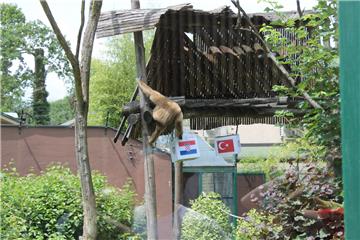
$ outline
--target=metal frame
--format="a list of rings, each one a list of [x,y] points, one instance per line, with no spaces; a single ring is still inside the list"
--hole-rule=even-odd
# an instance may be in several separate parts
[[[233,185],[233,195],[232,212],[236,214],[237,212],[237,170],[236,166],[227,167],[223,167],[219,166],[220,167],[185,167],[183,168],[183,172],[190,172],[197,173],[199,174],[198,181],[199,190],[199,194],[202,193],[202,174],[205,173],[232,173]]]

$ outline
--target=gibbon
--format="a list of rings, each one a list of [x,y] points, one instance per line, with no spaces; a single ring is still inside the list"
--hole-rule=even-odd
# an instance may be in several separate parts
[[[169,99],[158,92],[154,90],[150,87],[144,82],[140,80],[138,83],[139,87],[145,96],[149,97],[150,101],[155,104],[155,108],[153,110],[152,116],[155,121],[155,129],[149,139],[149,144],[153,144],[163,131],[167,129],[171,129],[175,128],[176,136],[181,140],[183,132],[182,126],[183,114],[179,105],[175,102]]]

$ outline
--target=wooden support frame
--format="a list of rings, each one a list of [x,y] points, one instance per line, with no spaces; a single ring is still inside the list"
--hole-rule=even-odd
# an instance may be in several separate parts
[[[360,102],[360,71],[359,67],[360,63],[360,31],[359,27],[360,23],[360,18],[357,16],[360,11],[360,1],[340,0],[339,5],[340,52],[340,76],[341,110],[342,144],[343,178],[344,187],[345,227],[345,239],[354,240],[360,239],[360,233],[358,223],[360,216],[360,112],[359,108]]]
[[[144,118],[144,114],[149,108],[149,104],[146,99],[142,91],[138,91],[140,96],[140,106],[142,127],[143,143],[144,169],[145,193],[144,200],[145,198],[145,203],[147,226],[147,238],[154,240],[158,239],[157,224],[156,190],[155,178],[154,161],[152,155],[152,148],[148,142],[149,131],[147,125]],[[145,51],[143,41],[143,37],[142,32],[134,32],[134,38],[136,59],[137,79],[139,81],[143,81],[147,82],[146,75],[145,55]],[[139,0],[131,0],[131,5],[132,9],[140,9],[140,4]]]

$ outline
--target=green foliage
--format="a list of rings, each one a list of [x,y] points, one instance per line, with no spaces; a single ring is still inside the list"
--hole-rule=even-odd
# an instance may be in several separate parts
[[[77,176],[71,173],[70,169],[56,165],[49,168],[39,176],[33,174],[23,177],[18,176],[15,170],[1,173],[1,207],[0,211],[1,223],[1,239],[77,239],[82,233],[82,208],[80,187],[80,183]],[[98,216],[98,227],[100,239],[123,239],[123,233],[107,222],[106,219],[110,218],[129,226],[132,220],[132,216],[135,200],[134,198],[135,194],[130,185],[126,184],[121,190],[116,189],[112,187],[106,182],[106,178],[98,173],[93,174],[93,180],[96,196]]]
[[[26,87],[32,86],[34,90],[34,95],[42,91],[42,100],[35,100],[34,108],[40,105],[40,111],[44,113],[45,122],[48,122],[47,107],[46,101],[43,100],[47,95],[45,88],[45,81],[47,73],[53,72],[66,81],[71,82],[72,78],[71,69],[62,49],[59,44],[52,30],[50,29],[40,21],[33,21],[27,22],[23,13],[16,5],[3,3],[0,5],[1,17],[1,36],[0,40],[1,50],[1,58],[0,62],[1,68],[1,80],[2,84],[1,95],[1,103],[2,101],[1,111],[19,111],[23,106],[22,98]],[[39,52],[43,52],[43,57],[41,60],[43,67],[39,68],[35,66],[34,71],[32,66],[28,66],[24,58],[27,56],[32,56],[36,62],[39,58]],[[42,80],[34,85],[35,79]]]
[[[88,121],[90,125],[105,125],[108,114],[109,113],[108,125],[112,127],[117,127],[118,125],[123,105],[129,102],[136,85],[136,75],[135,52],[133,38],[131,34],[127,34],[122,36],[111,38],[109,42],[106,45],[107,50],[105,54],[105,60],[93,60],[92,64],[90,86],[90,96],[89,117]],[[145,35],[145,45],[147,56],[149,52],[152,41],[153,35]]]
[[[319,0],[315,9],[316,13],[304,16],[299,23],[292,20],[285,20],[275,23],[282,25],[286,31],[290,32],[296,35],[298,40],[305,44],[297,44],[283,36],[272,26],[266,26],[261,29],[268,43],[272,45],[273,50],[283,54],[279,56],[279,61],[285,64],[290,64],[292,69],[291,74],[293,78],[301,81],[295,89],[291,88],[287,89],[276,87],[273,89],[295,97],[301,97],[303,92],[306,91],[324,108],[321,110],[312,108],[307,102],[303,102],[298,106],[308,112],[299,122],[294,122],[294,126],[299,127],[305,130],[304,137],[310,144],[321,146],[324,152],[323,154],[327,154],[331,151],[336,152],[340,152],[340,129],[339,106],[339,78],[338,33],[337,4],[337,0]],[[309,36],[308,29],[311,33]]]
[[[183,219],[182,226],[181,239],[187,240],[200,239],[198,240],[219,239],[227,239],[230,235],[232,230],[231,226],[229,222],[229,217],[227,213],[230,213],[230,209],[222,202],[221,197],[218,193],[211,192],[209,193],[203,193],[195,200],[190,201],[191,206],[191,210],[186,213]]]
[[[261,212],[255,209],[252,209],[248,212],[247,212],[245,217],[240,218],[237,222],[237,226],[235,234],[235,239],[238,240],[266,239],[279,239],[278,235],[282,229],[281,225],[274,223],[274,219],[275,217],[264,212]]]
[[[70,120],[74,118],[75,111],[72,102],[71,103],[72,99],[71,97],[65,97],[65,98],[51,102],[50,103],[50,124],[53,125],[58,125]]]
[[[343,219],[330,219],[330,221],[310,218],[305,214],[306,210],[316,210],[330,207],[324,206],[323,202],[327,202],[337,206],[342,203],[341,191],[342,191],[340,183],[327,169],[317,167],[313,164],[307,164],[298,170],[296,166],[289,168],[283,176],[275,179],[269,186],[267,190],[261,194],[264,198],[260,203],[268,213],[276,217],[274,220],[283,227],[279,235],[281,239],[293,239],[297,238],[322,239],[332,239],[340,233],[343,233],[343,228],[344,224]],[[258,199],[251,199],[255,201]]]
[[[21,46],[25,44],[24,37],[25,21],[25,17],[21,10],[14,5],[2,3],[0,5],[0,18],[1,22],[0,26],[1,32],[0,43],[1,61],[0,59],[1,71],[1,111],[13,111],[15,107],[19,107],[21,104],[21,97],[24,93],[24,89],[28,83],[25,78],[21,78],[20,76],[26,73],[24,60],[21,54],[21,49],[17,46]],[[13,60],[19,60],[19,66],[16,72],[12,73],[10,69],[13,65]]]
[[[302,163],[306,158],[306,161],[317,162],[318,166],[325,166],[323,151],[324,146],[319,146],[309,143],[306,139],[302,138],[297,138],[282,144],[282,145],[271,150],[266,158],[260,157],[247,157],[241,158],[237,166],[238,170],[237,171],[242,173],[251,172],[261,172],[265,174],[265,177],[268,181],[284,174],[285,170],[288,168],[289,164],[295,164]]]

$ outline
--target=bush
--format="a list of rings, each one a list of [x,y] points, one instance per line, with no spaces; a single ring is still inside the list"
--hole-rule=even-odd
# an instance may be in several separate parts
[[[184,215],[182,226],[181,239],[186,240],[191,240],[196,239],[200,240],[219,239],[226,239],[230,238],[232,228],[229,222],[229,217],[227,213],[230,213],[230,209],[221,201],[219,194],[211,192],[212,193],[202,193],[196,200],[190,201],[191,209]]]
[[[263,239],[279,239],[279,234],[282,229],[280,225],[274,223],[274,216],[258,211],[252,208],[246,215],[246,216],[239,219],[238,218],[236,232],[235,234],[236,240],[242,240]]]
[[[323,211],[333,211],[335,213],[342,208],[341,182],[337,180],[332,172],[327,169],[317,167],[313,164],[306,164],[300,171],[295,167],[289,168],[283,177],[274,180],[267,190],[267,191],[260,194],[265,197],[262,201],[263,208],[270,214],[277,217],[274,219],[282,226],[282,230],[280,234],[280,239],[293,239],[297,238],[304,239],[342,239],[344,234],[344,226],[343,215],[339,214],[334,214],[328,218],[321,217],[319,214]]]
[[[62,166],[56,165],[49,168],[40,175],[31,174],[27,176],[23,177],[18,176],[15,169],[1,174],[1,186],[0,190],[1,202],[0,216],[1,220],[0,235],[0,239],[78,239],[82,234],[82,230],[83,220],[80,185],[78,177],[71,173],[70,169]],[[105,177],[97,173],[93,173],[93,180],[96,197],[98,216],[98,225],[99,239],[122,239],[126,237],[117,227],[109,223],[108,218],[128,226],[131,224],[132,220],[133,209],[135,204],[135,194],[128,183],[120,190],[110,186],[107,182]]]

